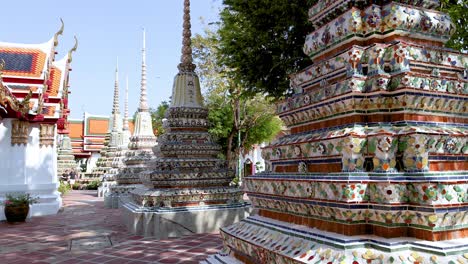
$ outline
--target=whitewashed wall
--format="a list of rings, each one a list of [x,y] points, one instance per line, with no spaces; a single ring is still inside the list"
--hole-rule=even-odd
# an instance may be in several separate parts
[[[263,158],[261,156],[261,148],[265,146],[265,142],[260,145],[254,145],[252,149],[245,155],[244,154],[241,160],[241,167],[244,168],[245,162],[250,159],[254,167],[254,169],[256,164],[260,166],[262,168],[259,170],[255,170],[255,173],[259,173],[265,170],[265,162]],[[259,164],[256,163],[259,162]]]
[[[13,119],[4,119],[0,121],[0,202],[3,202],[5,193],[18,192],[27,192],[36,197],[39,197],[39,203],[33,205],[30,212],[30,216],[55,214],[61,206],[62,201],[57,190],[58,184],[56,173],[57,169],[56,141],[53,146],[43,147],[39,147],[39,124],[30,124],[28,144],[11,146],[11,124]],[[3,206],[0,206],[0,220],[4,220]]]
[[[96,163],[100,156],[100,153],[98,152],[92,152],[90,158],[88,160],[87,168],[87,172],[91,172],[94,167],[96,167]]]

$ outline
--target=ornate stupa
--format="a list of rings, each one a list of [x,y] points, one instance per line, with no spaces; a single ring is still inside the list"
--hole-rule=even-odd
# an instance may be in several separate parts
[[[130,191],[138,187],[141,187],[141,181],[139,175],[142,171],[147,170],[151,160],[155,159],[152,148],[157,144],[152,125],[152,120],[147,101],[146,72],[146,64],[145,31],[143,31],[142,67],[141,80],[141,90],[139,106],[134,122],[134,131],[133,135],[130,139],[129,148],[125,155],[124,166],[116,177],[117,185],[112,186],[109,195],[105,200],[105,206],[113,208],[117,208],[119,203],[119,199],[128,196]],[[124,121],[124,130],[126,125]]]
[[[116,184],[114,176],[119,172],[119,170],[123,165],[122,161],[125,147],[123,144],[123,140],[122,119],[120,115],[119,102],[119,91],[118,68],[116,68],[113,102],[110,131],[106,136],[103,149],[101,151],[101,156],[96,163],[96,167],[92,170],[100,174],[102,181],[102,185],[98,191],[98,196],[104,196],[109,190],[109,186]]]
[[[71,170],[77,170],[77,164],[74,157],[71,144],[71,141],[68,133],[66,134],[62,134],[61,137],[60,143],[58,147],[57,158],[57,175],[58,177],[62,176],[64,172]]]
[[[221,149],[214,141],[212,137],[208,132],[207,110],[204,106],[198,77],[195,72],[195,66],[192,61],[190,14],[190,1],[184,0],[183,42],[181,62],[178,67],[179,71],[174,80],[171,104],[166,113],[166,119],[164,123],[165,133],[158,138],[158,144],[153,149],[156,158],[151,169],[140,174],[141,179],[145,187],[131,191],[131,201],[122,204],[126,223],[130,231],[137,234],[153,236],[160,238],[179,236],[194,233],[214,232],[219,228],[243,219],[246,211],[246,205],[242,198],[242,193],[238,188],[228,186],[234,176],[234,172],[228,169],[225,161],[218,159],[217,155]]]
[[[290,129],[292,134],[283,136],[263,150],[263,155],[269,164],[269,172],[245,178],[246,190],[252,203],[259,213],[231,226],[221,229],[225,251],[208,259],[206,263],[237,263],[233,260],[249,263],[468,263],[468,212],[467,201],[468,175],[467,120],[466,112],[468,89],[466,74],[468,63],[468,55],[442,47],[454,31],[454,25],[446,14],[437,11],[438,0],[413,1],[321,0],[309,10],[309,16],[316,29],[307,36],[303,51],[315,61],[311,66],[291,76],[291,85],[296,93],[278,104],[277,112]]]

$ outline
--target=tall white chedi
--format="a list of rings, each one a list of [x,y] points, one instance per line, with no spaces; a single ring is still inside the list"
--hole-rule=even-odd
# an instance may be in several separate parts
[[[124,106],[124,114],[122,130],[122,134],[121,145],[124,149],[128,149],[128,145],[130,141],[131,133],[129,127],[129,121],[128,102],[128,90],[129,86],[128,81],[128,75],[126,78],[125,101]]]
[[[142,66],[141,81],[141,90],[139,106],[134,123],[134,131],[133,135],[130,139],[124,161],[124,166],[120,172],[116,177],[117,185],[112,186],[109,194],[105,198],[105,206],[111,208],[118,208],[119,200],[128,197],[130,191],[142,185],[139,177],[139,173],[148,169],[148,166],[155,157],[151,148],[157,144],[152,125],[152,120],[147,101],[146,61],[146,37],[145,30],[143,30]],[[126,125],[124,119],[124,132]]]
[[[120,115],[119,104],[118,66],[117,62],[115,73],[115,81],[113,93],[113,102],[111,116],[109,119],[108,131],[104,139],[104,145],[100,152],[100,156],[96,162],[96,165],[89,174],[90,177],[95,178],[101,178],[110,171],[112,163],[112,159],[109,162],[108,153],[112,145],[114,150],[116,145],[120,141],[119,137],[118,132],[122,130]]]
[[[103,175],[102,182],[102,186],[99,188],[98,193],[99,196],[103,196],[109,192],[109,188],[116,183],[115,176],[123,166],[123,159],[127,146],[123,144],[125,143],[122,123],[122,119],[120,115],[119,96],[119,89],[118,66],[117,66],[115,74],[115,80],[113,102],[112,112],[111,119],[111,129],[107,147],[106,146],[105,152],[101,151],[103,165],[108,168],[107,172]]]

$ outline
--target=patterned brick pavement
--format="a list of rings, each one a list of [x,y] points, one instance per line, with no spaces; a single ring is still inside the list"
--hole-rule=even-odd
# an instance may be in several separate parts
[[[4,221],[0,222],[0,263],[10,264],[17,263],[104,263],[108,264],[119,263],[196,263],[221,249],[222,243],[218,234],[198,234],[175,239],[155,240],[150,237],[146,238],[129,234],[121,222],[120,215],[120,210],[104,208],[102,198],[96,197],[96,192],[90,191],[73,191],[64,197],[64,207],[62,212],[53,216],[36,217],[28,219],[26,223],[10,224]]]

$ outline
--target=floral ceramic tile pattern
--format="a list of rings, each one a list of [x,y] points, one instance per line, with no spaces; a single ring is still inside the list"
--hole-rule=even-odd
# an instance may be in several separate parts
[[[435,0],[407,1],[321,0],[309,10],[309,17],[316,30],[307,35],[303,51],[313,59],[313,64],[290,77],[294,94],[277,104],[277,112],[291,132],[264,147],[262,155],[266,161],[267,172],[246,177],[244,188],[258,213],[237,224],[221,229],[225,247],[221,257],[257,263],[468,263],[468,120],[467,116],[468,74],[468,55],[442,47],[455,30],[450,18],[436,9],[441,3]]]

